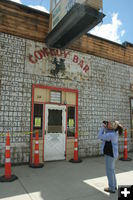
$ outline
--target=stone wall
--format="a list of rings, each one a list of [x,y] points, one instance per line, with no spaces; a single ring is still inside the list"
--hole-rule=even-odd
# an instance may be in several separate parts
[[[128,136],[130,139],[130,102],[129,98],[133,95],[130,90],[130,75],[129,66],[121,64],[111,61],[96,57],[92,56],[91,67],[91,75],[89,78],[88,82],[84,83],[84,86],[81,86],[79,94],[79,131],[80,135],[79,142],[79,148],[80,148],[79,152],[81,156],[86,156],[99,154],[100,143],[97,139],[98,132],[103,120],[118,120],[127,128],[128,132]],[[123,151],[124,146],[123,143],[123,135],[119,140],[119,151]],[[133,150],[132,142],[129,138],[129,147],[128,145],[129,150]]]
[[[22,132],[31,130],[30,129],[31,103],[31,91],[28,93],[27,91],[28,87],[27,83],[24,83],[24,79],[25,53],[25,40],[20,38],[0,33],[0,54],[1,74],[1,86],[0,109],[0,133],[2,133],[0,136],[0,163],[4,163],[4,155],[5,147],[4,149],[5,143],[5,134],[8,130],[11,134],[11,155],[12,154],[11,158],[13,163],[29,162],[29,135],[24,135]],[[31,90],[31,85],[29,89]],[[12,134],[15,134],[14,137]]]
[[[130,67],[126,65],[121,64],[108,60],[89,55],[88,56],[90,60],[90,70],[88,78],[82,80],[76,79],[73,80],[54,77],[31,74],[26,72],[25,70],[26,48],[27,40],[6,34],[0,33],[0,70],[1,80],[0,113],[0,133],[5,133],[9,130],[12,136],[11,143],[12,162],[15,163],[29,162],[30,140],[31,112],[32,88],[32,84],[39,84],[60,87],[75,89],[78,89],[79,93],[79,155],[82,157],[96,155],[100,155],[100,141],[97,140],[97,134],[103,120],[118,120],[129,130],[130,128],[130,104],[129,97],[133,95],[130,90]],[[0,135],[0,164],[4,163],[4,137]],[[123,145],[121,145],[123,138],[120,138],[120,151],[123,151]],[[133,150],[132,144],[130,140],[129,150]],[[130,137],[130,130],[128,132],[128,137]],[[76,52],[78,56],[82,53]],[[13,134],[19,134],[16,136]]]

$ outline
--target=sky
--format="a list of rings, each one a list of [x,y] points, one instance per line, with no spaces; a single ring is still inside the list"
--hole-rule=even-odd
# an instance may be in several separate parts
[[[132,23],[133,15],[133,0],[103,0],[103,13],[106,15],[101,23],[89,32],[90,33],[97,36],[102,37],[109,40],[116,42],[121,44],[126,41],[130,43],[133,43],[133,21]],[[50,0],[10,0],[12,1],[26,5],[45,12],[49,12],[50,2]]]

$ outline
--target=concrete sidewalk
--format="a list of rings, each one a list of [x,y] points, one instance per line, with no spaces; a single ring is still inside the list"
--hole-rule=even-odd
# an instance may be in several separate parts
[[[114,200],[118,200],[118,193],[112,194],[104,193],[103,189],[107,186],[107,179],[105,173],[104,157],[94,157],[90,158],[83,159],[82,163],[75,164],[66,161],[50,162],[45,163],[44,167],[40,169],[33,169],[28,167],[28,165],[13,167],[12,168],[13,173],[18,176],[19,179],[13,182],[9,183],[0,183],[0,199],[5,200],[66,200],[107,200],[109,199]],[[133,184],[133,152],[128,155],[132,160],[128,162],[118,160],[116,164],[116,168],[117,180],[119,185],[125,185],[123,184],[129,185]],[[0,168],[0,176],[4,174],[4,168]]]

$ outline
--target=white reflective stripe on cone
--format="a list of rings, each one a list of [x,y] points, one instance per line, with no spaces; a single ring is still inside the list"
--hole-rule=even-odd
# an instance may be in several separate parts
[[[35,141],[35,144],[39,144],[39,141]]]
[[[124,145],[124,148],[127,148],[127,145]]]
[[[5,161],[6,163],[10,163],[11,159],[10,158],[6,158]]]
[[[37,150],[35,150],[35,154],[38,154],[40,152]]]
[[[123,139],[126,141],[129,139],[125,138]]]
[[[10,146],[6,146],[6,150],[10,150]]]
[[[79,139],[75,139],[75,142],[79,141],[77,140]]]
[[[77,151],[78,149],[79,148],[75,148],[73,149]]]

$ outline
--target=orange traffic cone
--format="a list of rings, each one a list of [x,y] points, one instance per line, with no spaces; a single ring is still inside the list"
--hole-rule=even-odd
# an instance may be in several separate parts
[[[74,159],[71,159],[70,162],[75,163],[79,163],[83,161],[79,158],[78,157],[78,135],[76,131],[75,135],[74,146]]]
[[[125,161],[130,161],[133,159],[129,158],[128,159],[128,154],[127,141],[127,131],[125,128],[124,135],[124,155],[121,159],[120,157],[120,160]]]
[[[42,168],[44,166],[42,162],[41,164],[39,161],[39,134],[38,130],[36,130],[35,137],[35,143],[34,156],[34,163],[29,165],[31,166],[29,167],[36,168]]]
[[[10,137],[9,132],[6,137],[6,141],[5,152],[5,175],[1,177],[0,178],[0,182],[9,182],[13,181],[17,179],[17,176],[13,175],[11,175],[11,165],[10,150]]]

